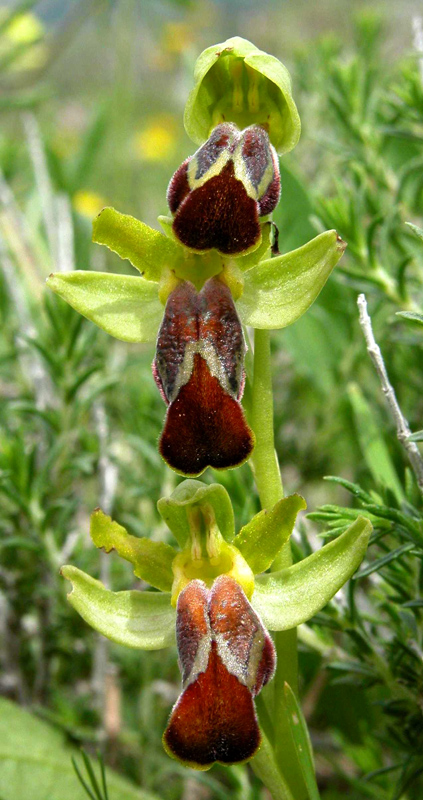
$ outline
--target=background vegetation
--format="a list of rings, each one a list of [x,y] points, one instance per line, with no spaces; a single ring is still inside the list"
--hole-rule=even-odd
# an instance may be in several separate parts
[[[282,251],[298,246],[322,229],[335,227],[348,244],[348,251],[311,311],[290,329],[273,334],[277,446],[286,492],[301,491],[311,512],[294,534],[296,559],[317,548],[322,530],[335,536],[359,511],[370,516],[375,528],[368,559],[349,586],[300,633],[301,694],[314,745],[321,800],[376,798],[417,800],[423,793],[423,544],[422,501],[404,449],[400,445],[358,323],[356,295],[365,290],[375,332],[400,404],[413,432],[423,428],[422,322],[397,312],[422,312],[423,243],[406,221],[422,226],[423,162],[423,54],[419,55],[418,2],[376,4],[283,2],[173,2],[30,0],[0,9],[0,315],[0,662],[0,797],[4,800],[81,800],[86,796],[71,767],[72,746],[82,745],[93,754],[100,748],[115,773],[108,774],[109,800],[124,798],[175,800],[262,799],[267,795],[248,767],[216,768],[204,774],[187,771],[165,756],[160,739],[180,682],[175,651],[133,652],[100,640],[69,607],[59,565],[69,561],[99,576],[115,590],[140,587],[123,561],[97,553],[88,538],[88,519],[98,504],[136,534],[167,538],[154,503],[180,480],[163,465],[155,449],[165,410],[151,377],[152,348],[126,345],[110,339],[42,287],[48,272],[75,268],[121,271],[122,261],[90,242],[91,219],[106,203],[155,225],[157,214],[166,212],[165,191],[172,172],[194,148],[183,131],[182,112],[196,57],[203,47],[238,33],[282,59],[290,69],[304,129],[300,145],[282,164],[283,198],[277,217]],[[230,492],[239,527],[258,509],[248,465],[217,477]]]

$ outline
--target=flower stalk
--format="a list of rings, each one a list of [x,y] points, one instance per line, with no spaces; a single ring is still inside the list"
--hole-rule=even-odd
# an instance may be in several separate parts
[[[276,710],[271,716],[273,720],[273,745],[267,739],[265,748],[252,760],[252,766],[275,797],[301,800],[306,797],[304,780],[292,740],[285,699],[284,688],[286,682],[296,694],[298,690],[298,665],[296,628],[274,634],[277,659],[277,665],[274,680],[265,691],[262,700],[258,698],[259,719],[265,710],[263,706],[268,698],[268,707]],[[262,508],[270,508],[283,497],[283,484],[274,444],[273,401],[270,337],[269,331],[256,329],[254,339],[254,372],[252,392],[251,424],[257,440],[251,463]],[[289,541],[284,544],[272,566],[273,570],[290,567],[292,563],[291,547]]]

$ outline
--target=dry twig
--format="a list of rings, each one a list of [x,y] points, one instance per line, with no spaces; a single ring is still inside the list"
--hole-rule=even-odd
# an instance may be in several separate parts
[[[423,495],[423,459],[416,444],[409,439],[411,432],[407,421],[402,413],[393,388],[390,382],[381,352],[374,337],[371,320],[367,308],[367,302],[364,294],[360,294],[357,301],[359,310],[359,321],[365,337],[368,352],[374,364],[390,411],[396,425],[397,437],[406,451],[420,490]]]

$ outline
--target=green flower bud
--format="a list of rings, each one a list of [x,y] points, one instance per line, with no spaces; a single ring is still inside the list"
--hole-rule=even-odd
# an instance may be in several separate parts
[[[292,96],[290,75],[286,68],[278,59],[260,50],[248,41],[239,37],[233,37],[225,42],[206,49],[197,60],[194,72],[195,85],[190,94],[186,105],[184,120],[187,133],[198,146],[208,139],[214,127],[223,122],[233,122],[241,129],[254,124],[261,125],[268,132],[271,143],[280,155],[294,149],[300,135],[301,125],[297,109]]]

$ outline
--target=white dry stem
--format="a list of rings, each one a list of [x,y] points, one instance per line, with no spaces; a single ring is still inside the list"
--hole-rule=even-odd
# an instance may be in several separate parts
[[[49,173],[44,149],[37,121],[35,117],[32,113],[26,113],[23,117],[24,126],[37,187],[40,198],[43,219],[49,245],[49,250],[52,260],[52,264],[55,264],[57,257],[57,229],[55,199]]]
[[[414,47],[418,56],[418,61],[420,77],[421,82],[423,85],[423,21],[421,15],[417,15],[412,18],[413,37],[413,41]]]
[[[27,338],[32,338],[35,333],[24,292],[21,285],[19,277],[0,236],[0,259],[6,283],[11,299],[15,306],[20,324],[22,335]],[[43,411],[51,404],[51,399],[54,395],[50,379],[39,356],[36,352],[29,353],[22,349],[20,355],[23,374],[29,376],[33,388],[36,408]]]
[[[360,294],[357,301],[359,312],[359,320],[366,342],[368,352],[374,364],[377,373],[391,414],[396,425],[397,437],[406,451],[420,490],[423,495],[423,458],[418,449],[417,445],[409,439],[411,432],[407,421],[402,413],[392,386],[389,379],[381,352],[374,337],[371,320],[367,308],[367,302],[364,294]]]
[[[35,256],[33,244],[27,222],[16,201],[13,191],[0,170],[0,221],[1,231],[7,243],[8,248],[14,256],[26,280],[31,286],[31,290],[38,295],[44,276],[39,261]]]
[[[57,267],[59,272],[64,273],[72,271],[75,267],[74,262],[74,233],[71,209],[69,197],[66,194],[62,193],[55,197],[56,208],[57,228]]]

